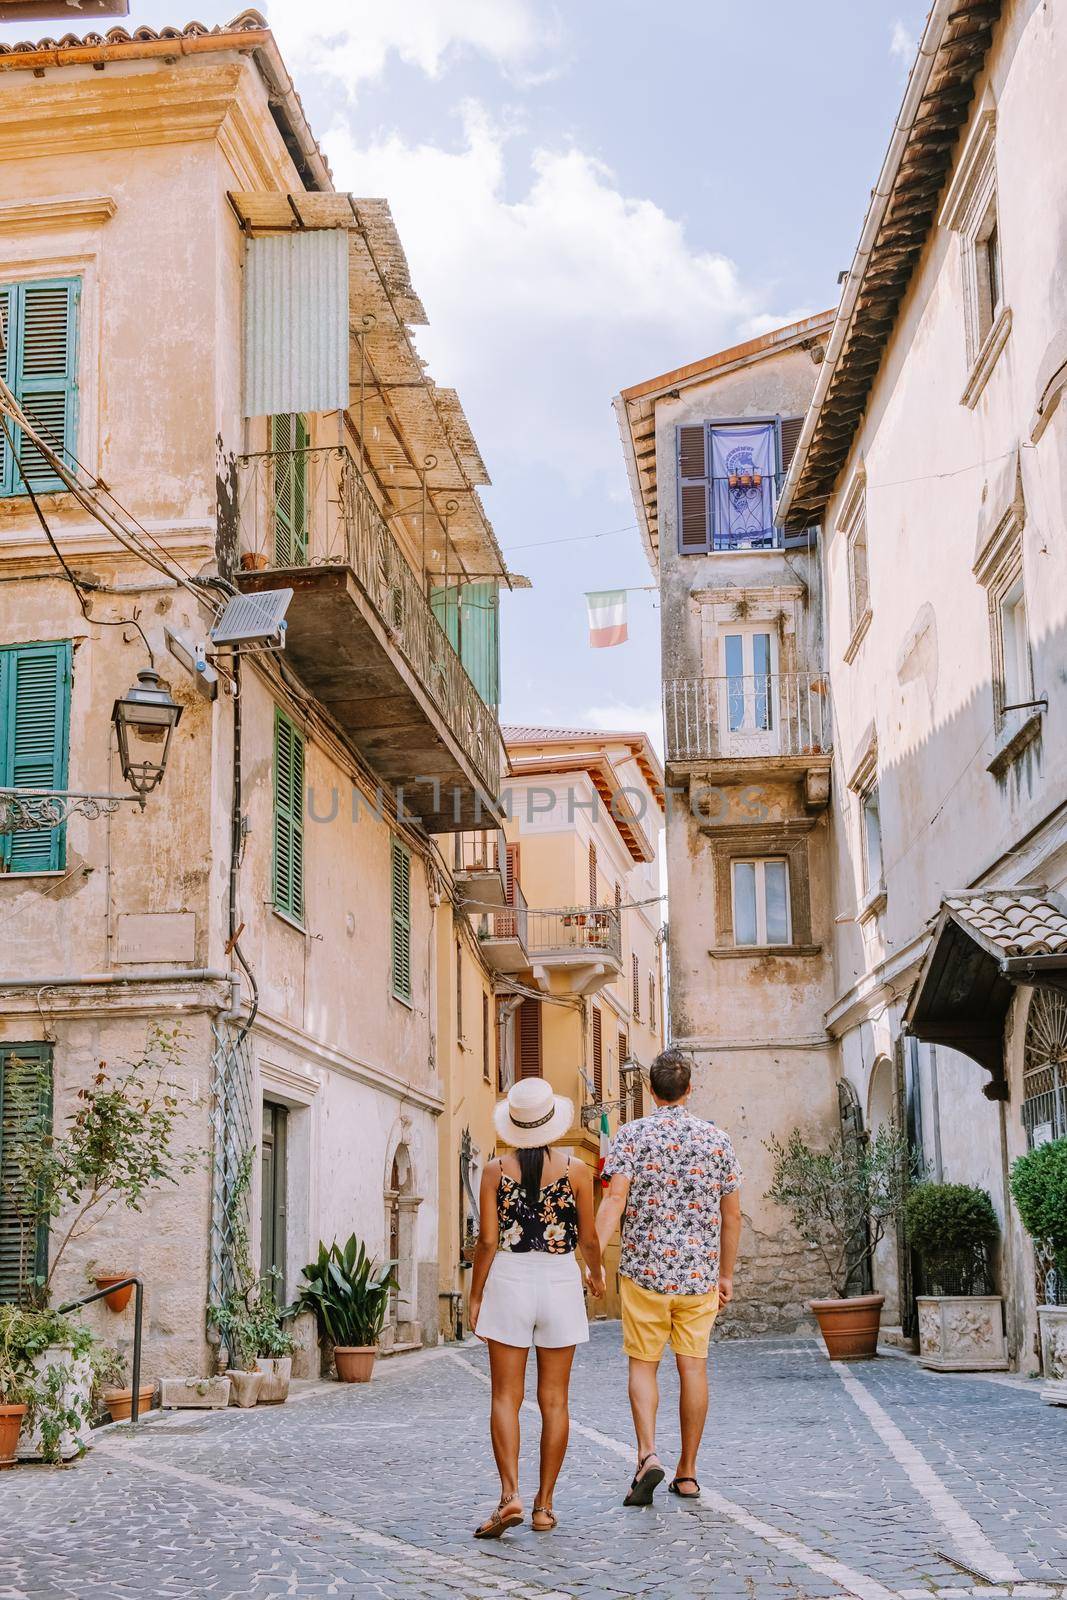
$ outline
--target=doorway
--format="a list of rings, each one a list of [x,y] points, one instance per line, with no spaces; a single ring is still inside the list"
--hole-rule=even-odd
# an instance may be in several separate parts
[[[286,1298],[286,1225],[288,1107],[265,1099],[262,1108],[261,1159],[261,1239],[260,1268],[262,1275],[271,1279],[276,1300],[283,1303]]]

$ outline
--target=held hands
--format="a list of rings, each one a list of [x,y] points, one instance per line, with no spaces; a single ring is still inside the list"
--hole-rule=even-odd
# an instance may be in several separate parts
[[[734,1299],[733,1277],[720,1276],[718,1288],[719,1288],[719,1301],[720,1305],[725,1305],[730,1303]]]
[[[606,1292],[606,1282],[604,1269],[602,1265],[595,1274],[588,1269],[586,1273],[586,1281],[588,1289],[594,1298],[603,1298]]]

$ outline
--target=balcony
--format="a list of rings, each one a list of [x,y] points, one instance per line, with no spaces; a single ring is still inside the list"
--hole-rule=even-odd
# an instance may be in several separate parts
[[[453,835],[452,864],[453,882],[457,899],[462,906],[476,911],[490,907],[504,907],[507,895],[503,866],[507,855],[503,831],[477,830]]]
[[[738,777],[758,766],[776,770],[828,768],[832,752],[832,725],[828,679],[815,673],[723,676],[668,680],[664,689],[666,755],[668,766],[713,762],[725,764],[722,776],[735,769]]]
[[[501,739],[495,716],[479,695],[432,610],[419,579],[367,489],[354,459],[344,446],[260,453],[239,458],[239,518],[243,568],[237,582],[246,593],[287,585],[295,591],[287,615],[286,658],[384,783],[403,791],[403,806],[435,834],[469,830],[480,821],[499,822]]]
[[[589,995],[618,979],[622,965],[620,913],[613,907],[528,909],[520,886],[514,885],[515,905],[485,918],[481,937],[483,954],[495,969],[519,977],[548,994]]]

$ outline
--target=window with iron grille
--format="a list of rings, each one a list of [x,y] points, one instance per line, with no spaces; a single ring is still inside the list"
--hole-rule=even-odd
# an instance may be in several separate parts
[[[77,423],[77,325],[80,279],[56,279],[0,285],[0,322],[3,332],[0,372],[33,427],[72,472],[75,466]],[[11,424],[12,438],[0,427],[0,495],[25,495],[28,485],[36,492],[63,489],[63,481],[19,427]]]

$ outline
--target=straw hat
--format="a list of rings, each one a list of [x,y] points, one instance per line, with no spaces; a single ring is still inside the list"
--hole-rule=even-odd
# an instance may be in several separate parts
[[[574,1119],[574,1104],[569,1098],[554,1094],[549,1084],[541,1077],[527,1077],[512,1086],[506,1098],[495,1107],[494,1118],[498,1135],[509,1144],[518,1148],[531,1148],[550,1144],[568,1131]]]

